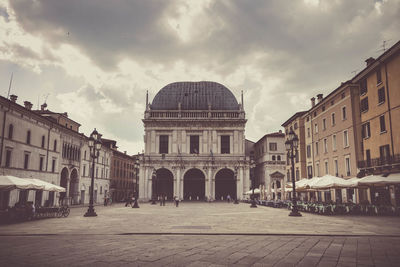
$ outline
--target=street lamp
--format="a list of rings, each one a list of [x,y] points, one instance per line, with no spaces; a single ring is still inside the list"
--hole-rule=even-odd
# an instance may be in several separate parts
[[[254,158],[251,158],[250,163],[250,173],[252,177],[251,176],[253,185],[252,188],[252,200],[250,208],[257,208],[257,207],[254,194],[255,184],[255,180],[254,169],[256,165],[254,160],[252,159]]]
[[[156,173],[156,169],[153,169],[152,176],[152,182],[153,180],[152,185],[153,185],[152,190],[152,203],[150,204],[155,205],[156,203],[156,196],[155,192],[156,184],[157,175]]]
[[[89,138],[88,143],[89,147],[90,155],[92,158],[92,169],[91,184],[89,192],[90,196],[89,206],[87,211],[84,215],[84,217],[92,217],[97,216],[97,215],[94,209],[93,202],[94,185],[95,167],[95,159],[99,157],[99,152],[101,148],[102,144],[100,136],[97,131],[98,130],[94,129]]]
[[[292,179],[292,189],[293,187],[292,196],[292,210],[289,215],[290,216],[302,216],[300,212],[298,211],[296,197],[295,181],[294,160],[296,157],[298,153],[298,149],[299,141],[298,136],[294,133],[295,132],[291,129],[288,135],[288,138],[286,142],[285,141],[285,145],[287,152],[287,157],[291,159],[292,173],[291,171]]]
[[[138,154],[135,161],[135,192],[134,191],[135,197],[135,201],[133,206],[131,207],[134,208],[139,208],[138,201],[138,173],[140,164],[139,163],[139,154]]]

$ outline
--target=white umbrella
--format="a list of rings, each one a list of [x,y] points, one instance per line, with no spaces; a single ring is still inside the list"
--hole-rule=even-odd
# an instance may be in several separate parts
[[[255,188],[254,190],[254,194],[260,194],[260,189],[259,188]],[[244,194],[249,195],[253,194],[253,190],[250,190],[248,191]]]
[[[394,174],[391,174],[387,177],[370,175],[363,178],[359,179],[358,184],[361,185],[371,185],[375,184],[379,185],[394,184],[400,184],[400,174],[398,173]]]
[[[346,182],[346,180],[345,179],[330,175],[326,175],[322,177],[317,182],[313,184],[312,188],[316,189],[333,188],[345,188],[350,186],[353,182],[352,180],[352,183]]]
[[[32,180],[37,184],[43,186],[44,188],[43,190],[47,191],[64,192],[66,191],[66,189],[60,186],[55,185],[44,181],[39,179],[29,179]]]
[[[20,178],[13,176],[0,176],[0,189],[10,190],[17,189],[27,190],[32,189],[38,189],[36,190],[44,189],[44,186],[41,185],[36,183],[30,179],[26,179]]]
[[[296,189],[305,189],[309,180],[310,179],[302,179],[300,180],[295,183]]]

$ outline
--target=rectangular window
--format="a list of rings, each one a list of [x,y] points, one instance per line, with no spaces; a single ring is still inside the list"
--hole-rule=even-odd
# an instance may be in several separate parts
[[[54,140],[54,151],[57,151],[57,140]]]
[[[83,176],[86,176],[86,165],[84,165],[83,168]]]
[[[24,154],[24,169],[28,169],[29,165],[29,154]]]
[[[331,118],[332,126],[334,126],[336,124],[335,119],[335,113],[333,113],[331,114]]]
[[[389,160],[390,156],[390,150],[389,150],[390,148],[388,144],[386,145],[384,145],[379,147],[380,153],[380,159],[384,161],[385,162]]]
[[[41,142],[41,147],[44,148],[45,146],[45,137],[43,134]]]
[[[6,150],[6,154],[5,167],[11,167],[11,159],[12,151],[8,149]]]
[[[52,162],[52,171],[54,174],[55,171],[56,159],[53,159]]]
[[[307,145],[307,158],[311,158],[311,145]]]
[[[365,112],[368,111],[369,108],[368,103],[368,97],[365,97],[365,98],[361,100],[360,106],[360,110],[361,112]]]
[[[42,156],[40,156],[39,163],[39,170],[42,171],[43,169],[44,161],[44,157]]]
[[[324,162],[325,166],[325,174],[329,174],[328,161],[326,161]]]
[[[347,118],[346,107],[344,107],[346,106],[342,107],[342,120],[346,120]]]
[[[320,172],[319,163],[316,163],[316,171],[317,177],[320,177]]]
[[[368,149],[364,152],[366,152],[366,161],[367,167],[370,167],[371,165],[371,159],[370,150]]]
[[[316,142],[315,145],[315,152],[317,156],[319,154],[319,150],[318,145],[319,147],[318,142]]]
[[[350,176],[351,172],[350,159],[351,158],[347,157],[346,156],[345,161],[346,175],[349,176]]]
[[[367,81],[368,80],[364,79],[360,82],[360,95],[363,95],[367,93]]]
[[[298,181],[300,177],[299,172],[298,168],[297,170],[296,168],[296,181]]]
[[[366,122],[368,123],[364,123],[362,126],[362,138],[369,138],[370,136],[370,122]]]
[[[221,138],[221,154],[230,154],[230,136],[228,135],[222,135]]]
[[[323,130],[326,130],[326,120],[324,117],[323,122]]]
[[[385,88],[383,87],[379,89],[378,90],[378,104],[381,104],[385,102]]]
[[[348,130],[345,130],[343,133],[344,147],[348,147],[349,145],[348,134]]]
[[[307,168],[308,178],[312,178],[313,176],[312,170],[312,166],[307,166]]]
[[[190,138],[190,154],[199,154],[199,136],[197,135],[191,135]]]
[[[28,144],[30,144],[31,138],[31,131],[27,131],[26,142]]]
[[[160,135],[159,140],[159,153],[162,154],[168,154],[168,135]]]
[[[327,140],[325,137],[324,142],[324,153],[327,153],[328,151],[328,147]]]
[[[335,176],[339,177],[337,176],[339,176],[338,171],[338,160],[336,159],[334,159],[334,168]]]
[[[377,82],[377,84],[380,84],[382,81],[381,73],[381,69],[379,67],[376,72]]]
[[[310,132],[310,128],[307,128],[307,137],[310,137],[311,136]]]
[[[269,150],[272,151],[277,151],[277,143],[271,143],[273,142],[269,143]]]
[[[318,125],[319,124],[315,123],[315,133],[318,133]]]
[[[383,114],[381,117],[380,115],[380,129],[381,133],[384,132],[386,132],[385,117]]]
[[[336,135],[333,135],[332,138],[332,150],[335,151],[336,151]]]

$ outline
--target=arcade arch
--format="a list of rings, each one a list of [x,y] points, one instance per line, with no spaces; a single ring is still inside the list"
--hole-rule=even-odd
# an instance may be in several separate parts
[[[200,170],[195,168],[192,168],[185,173],[183,181],[183,196],[185,200],[204,200],[205,198],[205,177],[204,173]]]
[[[169,170],[165,168],[161,168],[161,169],[156,170],[156,175],[153,180],[153,187],[154,197],[158,197],[162,195],[166,196],[168,200],[172,200],[173,198],[173,188],[174,184],[173,179],[173,173]]]
[[[232,199],[237,198],[237,192],[235,174],[231,169],[225,168],[220,170],[216,173],[215,180],[215,199],[218,200],[226,199],[229,194]]]

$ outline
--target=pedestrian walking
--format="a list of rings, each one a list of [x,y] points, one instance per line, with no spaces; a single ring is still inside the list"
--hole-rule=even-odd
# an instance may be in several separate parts
[[[227,198],[227,202],[230,203],[231,199],[231,197],[228,193]]]
[[[178,207],[179,207],[179,197],[175,196],[175,206]]]

